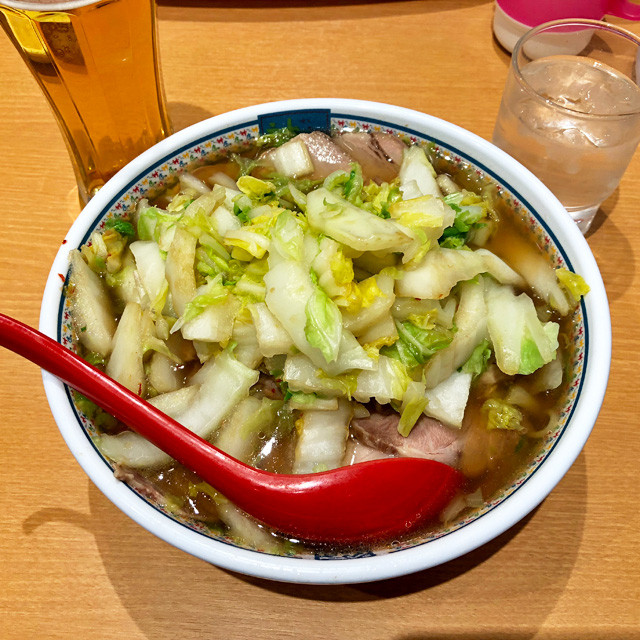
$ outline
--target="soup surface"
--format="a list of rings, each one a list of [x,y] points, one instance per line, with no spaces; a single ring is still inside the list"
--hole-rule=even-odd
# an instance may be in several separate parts
[[[471,172],[445,173],[446,160],[388,134],[353,131],[299,134],[284,129],[260,138],[251,150],[196,169],[152,202],[141,200],[132,219],[114,219],[71,256],[69,290],[76,341],[82,356],[204,438],[250,465],[280,473],[309,473],[388,456],[428,457],[458,468],[467,478],[463,489],[430,527],[438,527],[491,499],[535,453],[542,438],[557,422],[557,410],[566,392],[567,345],[573,308],[588,288],[580,277],[564,269],[554,269],[492,188],[479,188]],[[155,503],[251,548],[290,554],[301,542],[286,539],[249,518],[215,490],[155,447],[83,399],[76,400],[101,431],[95,441],[119,477]]]

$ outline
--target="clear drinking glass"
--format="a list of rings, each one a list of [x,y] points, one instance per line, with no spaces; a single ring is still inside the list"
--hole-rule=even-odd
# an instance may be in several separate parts
[[[545,183],[563,204],[583,233],[587,231],[600,205],[616,188],[640,141],[640,88],[637,81],[640,68],[640,39],[632,33],[611,24],[594,20],[568,19],[546,23],[527,32],[516,44],[493,136],[493,142],[521,162]]]
[[[80,198],[85,202],[113,175],[131,159],[170,133],[171,127],[167,112],[158,59],[156,24],[156,8],[154,0],[80,0],[69,1],[49,0],[0,0],[0,23],[27,65],[50,103],[68,148],[76,176]]]

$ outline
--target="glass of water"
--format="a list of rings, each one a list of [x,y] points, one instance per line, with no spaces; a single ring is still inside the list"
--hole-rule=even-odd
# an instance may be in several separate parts
[[[543,24],[527,32],[516,44],[493,136],[493,142],[521,162],[545,183],[563,204],[583,233],[587,231],[601,203],[614,192],[640,141],[640,38],[628,31],[605,22],[577,19],[566,19]]]

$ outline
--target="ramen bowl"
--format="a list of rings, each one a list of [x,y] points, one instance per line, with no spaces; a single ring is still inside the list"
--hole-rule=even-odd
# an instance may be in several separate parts
[[[174,134],[136,158],[107,183],[89,203],[66,235],[53,265],[44,294],[39,329],[65,345],[73,347],[69,303],[62,280],[69,274],[69,251],[86,243],[93,231],[102,228],[107,220],[131,212],[140,198],[153,198],[173,182],[180,172],[191,170],[230,150],[246,148],[260,133],[290,124],[302,131],[340,129],[392,132],[411,144],[425,144],[453,169],[464,167],[479,185],[490,184],[513,212],[517,222],[542,249],[552,267],[565,267],[583,276],[591,289],[573,312],[568,350],[569,377],[558,420],[542,440],[535,456],[484,506],[462,514],[437,529],[370,548],[366,546],[354,550],[324,549],[293,551],[287,556],[248,549],[209,526],[172,512],[114,477],[112,466],[95,445],[96,426],[74,401],[71,393],[59,380],[44,372],[44,385],[53,416],[68,446],[87,475],[116,506],[144,528],[178,548],[215,565],[249,575],[281,581],[323,584],[356,583],[390,578],[434,567],[464,554],[495,538],[528,514],[547,496],[577,458],[595,423],[605,393],[611,355],[611,332],[607,298],[600,274],[587,242],[560,203],[537,178],[513,159],[488,142],[452,124],[418,112],[379,103],[336,99],[286,101],[254,106],[213,117]]]

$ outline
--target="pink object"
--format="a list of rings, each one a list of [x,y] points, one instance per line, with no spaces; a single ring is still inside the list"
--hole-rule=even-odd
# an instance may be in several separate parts
[[[532,27],[553,20],[569,18],[583,18],[599,20],[606,15],[611,15],[632,20],[640,20],[640,5],[633,3],[628,0],[496,0],[496,3],[507,16],[527,26]]]
[[[566,19],[585,19],[600,20],[606,15],[611,15],[632,20],[640,20],[640,4],[635,4],[627,0],[496,0],[493,24],[493,31],[500,44],[506,49],[511,52],[519,39],[531,28],[550,21]],[[585,32],[582,39],[577,37],[575,43],[576,52],[588,43],[589,33]]]

